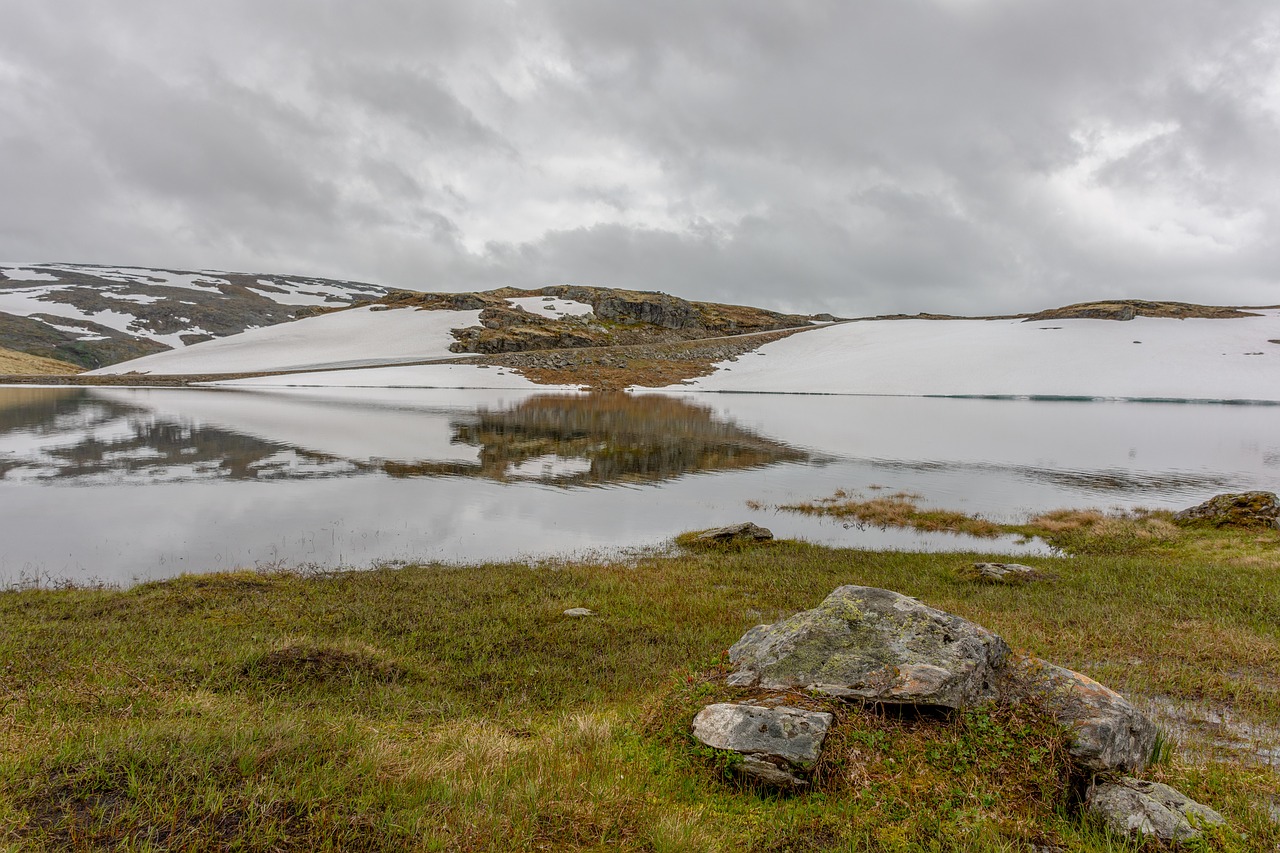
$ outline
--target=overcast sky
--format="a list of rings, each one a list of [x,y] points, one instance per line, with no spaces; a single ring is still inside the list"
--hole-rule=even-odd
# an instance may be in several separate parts
[[[81,262],[309,274],[437,291],[572,283],[660,290],[688,297],[837,313],[1014,311],[1119,296],[1243,304],[1280,304],[1280,5],[1273,0],[697,0],[486,2],[482,0],[5,0],[0,7],[0,260]]]

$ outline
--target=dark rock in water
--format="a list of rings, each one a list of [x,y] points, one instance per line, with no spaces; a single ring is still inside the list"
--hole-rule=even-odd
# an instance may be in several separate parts
[[[1154,751],[1158,729],[1150,719],[1116,692],[1081,674],[1028,655],[1010,662],[1001,678],[1001,697],[1008,701],[1038,700],[1071,734],[1069,751],[1082,768],[1093,773],[1138,771],[1146,766]]]
[[[706,706],[695,717],[692,728],[694,737],[707,746],[739,753],[744,759],[736,768],[740,774],[775,787],[796,788],[805,786],[807,782],[795,772],[807,770],[817,761],[824,740],[834,718],[832,714],[807,711],[786,706],[766,707],[728,703]]]
[[[1011,563],[984,563],[974,563],[972,569],[968,574],[972,579],[990,583],[1013,585],[1024,584],[1043,577],[1042,573],[1032,567]]]
[[[774,538],[771,531],[753,523],[748,522],[707,530],[694,537],[694,541],[700,543],[732,543],[754,541],[758,542],[769,541]]]
[[[1263,491],[1242,492],[1218,495],[1198,505],[1174,514],[1174,520],[1183,523],[1207,523],[1216,527],[1273,528],[1280,529],[1280,501],[1275,493]]]
[[[1000,637],[972,622],[934,609],[893,591],[846,585],[833,591],[819,606],[778,623],[753,627],[728,652],[737,668],[727,683],[775,690],[806,689],[841,698],[959,708],[996,698],[995,674],[1010,650]]]
[[[1120,835],[1135,837],[1153,837],[1165,842],[1189,841],[1200,836],[1202,827],[1222,825],[1226,822],[1218,812],[1187,797],[1172,787],[1159,783],[1125,777],[1116,781],[1098,784],[1090,790],[1086,803],[1087,810],[1101,817],[1107,828]]]

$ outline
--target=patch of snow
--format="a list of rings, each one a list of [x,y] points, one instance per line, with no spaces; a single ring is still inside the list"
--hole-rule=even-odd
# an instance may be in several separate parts
[[[479,325],[479,311],[422,311],[410,308],[376,311],[363,307],[257,329],[163,353],[159,353],[92,371],[90,375],[109,375],[135,371],[156,374],[205,374],[350,367],[458,357],[447,348],[454,342],[450,329]]]
[[[63,265],[50,264],[41,266],[47,269],[78,273],[96,276],[111,281],[125,283],[172,287],[207,292],[220,292],[218,285],[229,284],[227,280],[200,273],[180,273],[146,268]]]
[[[10,281],[34,282],[51,281],[60,281],[57,276],[44,272],[26,267],[11,267],[7,265],[0,265],[0,274]]]
[[[103,297],[140,304],[153,304],[157,302],[163,301],[164,297],[141,294],[135,294],[106,290],[99,291]],[[186,304],[196,304],[194,303],[183,303]]]
[[[341,303],[336,303],[323,294],[315,294],[296,291],[281,293],[264,290],[250,286],[246,286],[247,289],[279,304],[286,305],[308,306],[319,305],[336,306]],[[349,294],[348,299],[342,301],[349,301]]]
[[[1141,317],[1128,322],[1078,319],[1063,321],[1053,335],[1040,335],[1041,326],[1016,320],[898,320],[852,322],[813,328],[762,346],[757,352],[770,356],[719,363],[715,373],[668,389],[735,392],[949,396],[1071,397],[1133,399],[1280,401],[1280,347],[1266,342],[1280,337],[1280,310],[1263,310],[1258,317],[1182,320]]]
[[[523,297],[507,298],[507,302],[515,307],[519,307],[532,314],[562,316],[583,316],[592,314],[593,309],[591,305],[577,301],[548,297]]]

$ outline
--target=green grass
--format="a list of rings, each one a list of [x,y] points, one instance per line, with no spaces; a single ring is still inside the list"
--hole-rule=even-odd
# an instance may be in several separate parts
[[[763,547],[657,556],[620,564],[425,566],[310,576],[244,573],[185,577],[123,590],[28,590],[0,594],[0,845],[16,849],[475,850],[1026,850],[1031,842],[1084,851],[1129,850],[1074,814],[1062,772],[1060,733],[1029,710],[983,709],[951,719],[881,717],[866,709],[836,706],[840,719],[810,793],[786,797],[743,788],[726,775],[724,758],[694,745],[686,731],[695,709],[730,692],[713,678],[725,650],[749,627],[813,606],[835,586],[852,583],[891,588],[985,624],[1016,647],[1088,674],[1126,693],[1211,705],[1260,725],[1280,718],[1280,535],[1180,530],[1170,539],[1103,532],[1071,559],[1025,558],[1053,579],[1011,588],[965,581],[960,570],[984,555],[862,552],[779,542]],[[1280,829],[1266,818],[1266,803],[1280,799],[1280,773],[1241,758],[1177,748],[1148,773],[1223,811],[1233,830],[1202,845],[1209,850],[1274,850]],[[598,615],[570,620],[561,611],[580,605]]]

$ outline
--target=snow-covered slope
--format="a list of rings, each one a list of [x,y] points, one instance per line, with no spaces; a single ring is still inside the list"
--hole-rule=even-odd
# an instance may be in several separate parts
[[[1014,320],[895,320],[854,322],[815,328],[766,345],[731,362],[720,363],[714,374],[671,388],[708,391],[965,396],[977,395],[1280,401],[1280,310],[1263,309],[1258,316],[1230,319],[1176,319],[1141,317],[1128,321],[1078,319],[1029,322]]]
[[[175,348],[292,320],[313,306],[342,307],[362,299],[376,299],[389,291],[383,286],[312,278],[201,271],[185,271],[84,265],[0,263],[0,345],[94,367],[170,348]]]
[[[479,311],[462,311],[402,309],[378,310],[366,307],[326,314],[161,353],[92,371],[91,376],[136,372],[163,375],[180,375],[299,370],[397,363],[456,357],[448,348],[454,340],[449,331],[454,328],[477,325]]]

